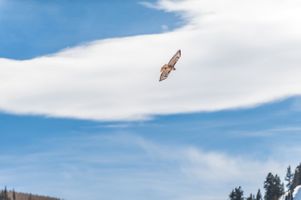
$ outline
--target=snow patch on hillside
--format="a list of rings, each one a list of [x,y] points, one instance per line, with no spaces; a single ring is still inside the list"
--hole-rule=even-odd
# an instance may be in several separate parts
[[[293,195],[293,199],[296,200],[301,200],[301,185],[297,186],[294,190]]]
[[[301,185],[297,186],[294,190],[293,195],[293,200],[301,200]],[[286,196],[288,195],[288,192],[287,192],[278,199],[280,200],[286,200]]]

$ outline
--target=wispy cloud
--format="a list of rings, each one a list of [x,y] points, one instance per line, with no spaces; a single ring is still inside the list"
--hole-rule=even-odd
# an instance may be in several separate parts
[[[176,30],[166,33],[95,41],[75,48],[67,49],[55,54],[24,61],[0,59],[0,110],[16,113],[39,114],[54,116],[92,119],[101,120],[121,120],[144,119],[153,115],[185,112],[208,111],[254,105],[280,98],[301,93],[300,80],[301,71],[299,65],[300,61],[300,36],[301,30],[299,26],[300,13],[298,9],[300,2],[296,1],[257,1],[235,0],[226,3],[220,0],[208,1],[184,0],[178,1],[162,0],[157,3],[163,10],[181,14],[185,13],[187,24]],[[169,80],[159,83],[158,79],[160,67],[181,47],[183,55],[178,64],[178,70],[170,76]]]
[[[217,200],[226,197],[232,188],[242,184],[247,191],[253,192],[262,185],[263,179],[269,171],[280,174],[286,167],[278,160],[269,160],[261,161],[251,158],[234,156],[212,151],[208,152],[194,146],[174,145],[154,142],[132,134],[114,134],[105,136],[93,135],[46,141],[35,145],[35,150],[40,153],[21,152],[0,157],[1,168],[0,173],[1,178],[0,184],[10,186],[22,191],[39,191],[39,193],[48,194],[75,200],[85,197],[94,200],[102,198],[109,199],[131,199],[135,198],[152,199],[176,199],[180,200],[189,199],[211,199]]]
[[[290,126],[286,127],[279,127],[268,129],[263,129],[256,131],[247,131],[243,130],[239,131],[240,130],[232,131],[231,135],[237,137],[269,137],[283,135],[299,134],[300,136],[301,128],[301,127],[297,126]]]

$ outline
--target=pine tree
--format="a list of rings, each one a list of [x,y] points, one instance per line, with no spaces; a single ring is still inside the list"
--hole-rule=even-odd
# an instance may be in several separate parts
[[[294,175],[291,171],[291,167],[290,166],[287,168],[287,172],[285,177],[285,181],[287,182],[286,186],[287,190],[287,194],[285,198],[285,200],[291,200],[294,198],[292,197],[293,191],[293,183]]]
[[[0,195],[0,200],[4,200],[4,192],[5,191],[1,190]]]
[[[15,191],[13,188],[12,196],[13,200],[16,200],[16,196]]]
[[[8,194],[6,186],[5,187],[5,188],[3,192],[3,199],[5,200],[9,200]]]
[[[246,200],[255,200],[255,196],[251,193],[249,197],[246,198]]]
[[[236,187],[234,190],[233,189],[229,196],[230,200],[242,200],[244,199],[243,194],[243,192],[240,185],[237,189]]]
[[[286,175],[285,180],[287,183],[286,185],[287,191],[292,191],[292,184],[294,175],[291,171],[291,167],[290,166],[287,168],[287,172]]]
[[[285,195],[285,200],[293,200],[293,196],[291,192],[288,192],[286,196]]]
[[[270,172],[266,178],[266,181],[264,183],[264,187],[266,191],[265,194],[264,199],[267,200],[278,200],[278,199],[282,194],[283,196],[284,190],[284,185],[282,184],[280,179],[278,175],[275,175],[275,176],[271,173]]]
[[[269,173],[266,178],[265,182],[264,183],[264,187],[266,191],[265,194],[264,199],[267,200],[272,200],[273,196],[272,198],[273,193],[272,195],[273,191],[273,183],[274,175],[273,177],[272,173]]]
[[[292,182],[292,190],[296,187],[301,184],[301,163],[296,167]]]
[[[258,191],[256,195],[256,200],[263,200],[262,197],[262,195],[260,189],[258,189]]]
[[[277,175],[275,175],[275,189],[276,187],[275,195],[277,195],[277,199],[285,193],[284,184],[283,182],[282,184],[280,177]]]

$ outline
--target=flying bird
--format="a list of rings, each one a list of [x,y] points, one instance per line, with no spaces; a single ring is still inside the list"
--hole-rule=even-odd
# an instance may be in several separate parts
[[[181,56],[181,50],[178,50],[175,54],[170,60],[168,63],[169,64],[164,64],[161,68],[161,73],[159,81],[163,81],[163,80],[167,79],[168,76],[172,70],[176,70],[176,68],[174,67],[177,62]]]

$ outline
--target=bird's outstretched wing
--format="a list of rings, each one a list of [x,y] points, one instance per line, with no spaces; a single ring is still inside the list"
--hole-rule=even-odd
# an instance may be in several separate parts
[[[168,76],[170,72],[170,70],[165,70],[163,69],[161,74],[160,77],[159,81],[163,81],[163,80],[167,79]]]
[[[174,67],[177,62],[181,56],[181,50],[178,50],[175,55],[171,58],[168,64],[170,66]]]
[[[161,73],[159,81],[161,81],[167,79],[168,76],[172,70],[176,70],[175,69],[174,67],[177,62],[181,56],[181,50],[178,50],[176,53],[171,59],[168,64],[165,64],[161,69]]]

